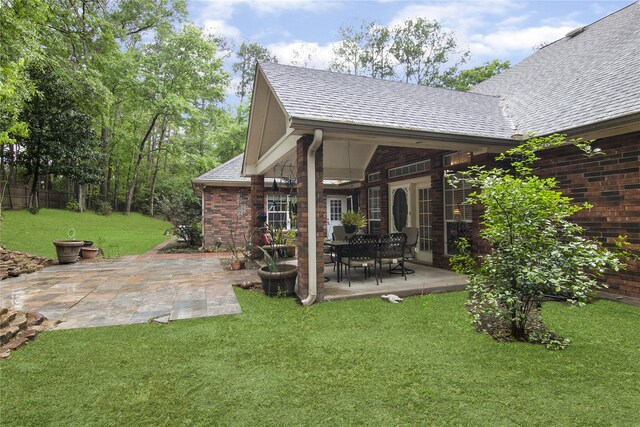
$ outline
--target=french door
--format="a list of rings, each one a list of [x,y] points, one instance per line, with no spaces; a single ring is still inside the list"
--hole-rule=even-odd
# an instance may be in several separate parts
[[[334,226],[342,225],[341,219],[342,213],[349,209],[347,202],[347,196],[330,196],[328,195],[326,199],[327,211],[327,237],[331,238],[333,231]]]
[[[432,252],[432,216],[431,187],[430,178],[427,177],[395,184],[389,184],[389,232],[401,232],[405,226],[418,228],[419,232],[418,242],[416,248],[416,259],[422,261],[430,263],[433,261]]]

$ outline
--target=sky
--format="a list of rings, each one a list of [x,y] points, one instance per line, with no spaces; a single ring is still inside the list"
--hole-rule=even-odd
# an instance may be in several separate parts
[[[324,69],[328,67],[334,45],[339,39],[338,28],[350,25],[358,26],[363,21],[376,21],[383,25],[392,26],[407,19],[419,17],[439,20],[446,29],[454,32],[459,48],[470,51],[471,58],[464,68],[470,68],[494,59],[509,60],[513,66],[532,53],[535,47],[557,40],[573,29],[593,22],[632,3],[632,0],[568,1],[474,0],[442,1],[349,0],[189,0],[189,19],[201,26],[209,33],[222,36],[233,41],[237,48],[243,41],[260,43],[276,55],[279,63]],[[235,58],[231,57],[227,62],[228,69]]]

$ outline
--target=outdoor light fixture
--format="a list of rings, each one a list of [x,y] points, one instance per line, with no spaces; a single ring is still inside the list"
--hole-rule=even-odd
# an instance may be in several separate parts
[[[458,205],[454,207],[453,211],[454,219],[459,219],[461,216],[461,212],[460,205]]]
[[[275,166],[274,164],[274,174],[272,186],[272,192],[278,192],[279,190],[279,188],[276,181],[276,169],[278,165],[277,163]]]

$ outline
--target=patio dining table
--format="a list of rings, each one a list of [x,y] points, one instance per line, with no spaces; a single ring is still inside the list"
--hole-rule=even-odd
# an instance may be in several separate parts
[[[342,252],[343,248],[349,245],[349,240],[333,240],[331,241],[326,241],[324,246],[330,247],[335,255],[335,262],[338,268],[337,271],[337,282],[341,282],[342,278],[342,272],[341,264]]]

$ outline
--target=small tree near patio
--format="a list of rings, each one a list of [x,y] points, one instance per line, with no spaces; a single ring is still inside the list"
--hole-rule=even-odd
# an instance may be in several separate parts
[[[462,172],[448,173],[446,177],[453,186],[467,181],[475,190],[465,202],[482,205],[484,212],[481,218],[482,228],[479,235],[491,246],[490,254],[472,260],[468,242],[462,240],[459,254],[450,260],[454,270],[469,274],[470,308],[477,329],[488,333],[498,339],[544,343],[549,348],[565,348],[570,340],[560,338],[545,328],[540,317],[541,303],[546,294],[567,295],[571,303],[582,306],[594,291],[607,286],[598,280],[609,270],[617,271],[624,267],[621,260],[631,254],[622,250],[608,250],[599,242],[585,238],[581,227],[570,220],[571,216],[583,209],[591,208],[590,204],[574,205],[572,199],[557,191],[557,181],[553,178],[541,178],[533,174],[533,163],[540,158],[535,153],[541,149],[566,143],[564,136],[555,135],[544,138],[532,138],[523,144],[496,157],[498,161],[511,161],[511,170],[497,168],[487,169],[483,166],[473,166]],[[571,142],[588,156],[603,154],[599,149],[593,149],[589,141],[575,140]],[[625,244],[624,239],[619,239],[618,246]]]

